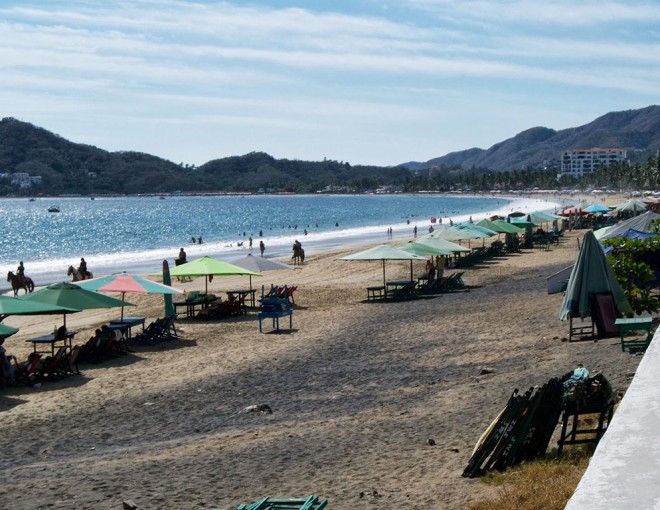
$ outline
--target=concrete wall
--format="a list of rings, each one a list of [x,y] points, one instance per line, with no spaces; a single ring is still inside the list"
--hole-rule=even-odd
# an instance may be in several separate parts
[[[635,510],[660,509],[660,351],[659,328],[639,365],[636,373],[616,412],[608,429],[599,443],[586,472],[565,509],[570,510]]]

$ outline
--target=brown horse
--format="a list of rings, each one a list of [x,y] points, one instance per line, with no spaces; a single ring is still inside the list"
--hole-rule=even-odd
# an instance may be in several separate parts
[[[74,268],[73,266],[69,266],[67,273],[68,276],[72,276],[72,280],[73,282],[80,281],[93,278],[93,274],[89,271],[87,271],[85,275],[82,275],[79,269]]]
[[[294,263],[294,264],[301,265],[304,263],[305,255],[304,249],[298,244],[294,244],[293,247],[293,252],[292,259]]]
[[[24,290],[26,294],[34,291],[34,284],[32,279],[28,277],[23,275],[22,277],[13,273],[12,271],[9,271],[7,275],[7,281],[12,283],[11,284],[14,292],[14,296],[17,296],[20,289]]]

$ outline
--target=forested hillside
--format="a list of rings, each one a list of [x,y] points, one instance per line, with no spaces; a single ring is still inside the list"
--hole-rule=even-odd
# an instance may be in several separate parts
[[[88,145],[73,143],[42,128],[11,118],[4,118],[0,123],[0,174],[24,173],[42,177],[42,185],[21,191],[11,184],[10,179],[0,179],[0,195],[41,194],[123,194],[181,192],[256,192],[261,191],[314,192],[329,186],[362,191],[388,185],[399,186],[411,177],[411,171],[402,167],[352,166],[348,163],[333,161],[312,162],[295,160],[278,160],[264,153],[255,152],[250,154],[213,160],[198,167],[177,164],[152,155],[134,152],[110,152]]]

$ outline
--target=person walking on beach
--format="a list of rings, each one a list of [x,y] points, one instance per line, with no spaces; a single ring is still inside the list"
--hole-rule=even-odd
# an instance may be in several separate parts
[[[417,237],[417,226],[415,225],[413,229],[413,233],[415,238]]]
[[[261,255],[262,258],[265,250],[265,245],[263,241],[260,241],[259,247]]]
[[[249,249],[251,250],[253,246],[253,240],[251,236],[249,238]]]

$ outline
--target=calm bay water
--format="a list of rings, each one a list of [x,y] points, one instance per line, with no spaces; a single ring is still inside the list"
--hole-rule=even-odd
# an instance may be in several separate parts
[[[387,240],[386,229],[392,226],[395,237],[410,238],[415,224],[421,234],[427,231],[432,217],[461,221],[473,215],[476,220],[497,212],[508,212],[510,200],[502,198],[425,195],[366,195],[352,196],[318,195],[296,196],[169,196],[164,199],[156,197],[81,198],[2,199],[0,203],[4,231],[0,239],[0,271],[15,271],[19,259],[24,261],[27,275],[38,285],[67,280],[66,271],[69,265],[77,266],[81,257],[85,257],[89,268],[97,276],[123,270],[135,273],[158,272],[163,259],[173,260],[182,246],[187,250],[189,261],[205,254],[229,261],[246,254],[249,236],[253,237],[253,252],[258,253],[258,242],[263,239],[268,257],[289,257],[292,241],[299,238],[308,253],[361,241]],[[190,244],[191,238],[202,236],[203,244]],[[61,212],[49,213],[48,207],[57,205]]]

